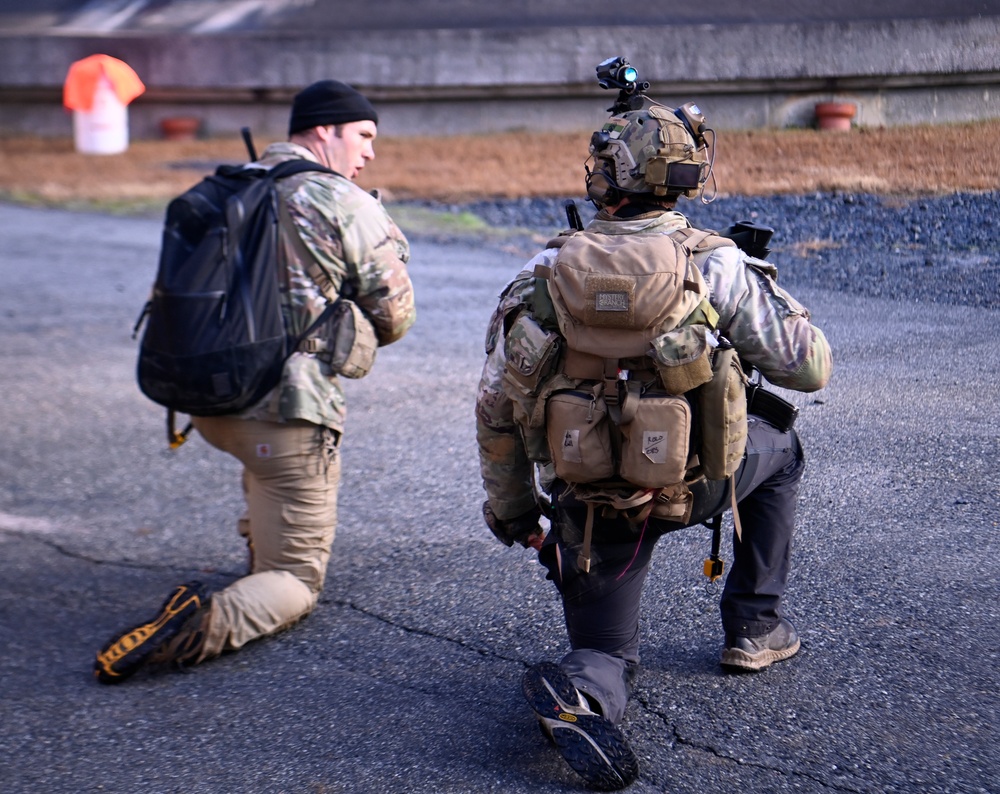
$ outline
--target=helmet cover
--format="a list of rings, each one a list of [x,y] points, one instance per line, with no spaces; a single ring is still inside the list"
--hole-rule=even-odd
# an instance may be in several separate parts
[[[594,164],[588,171],[588,185],[594,176],[599,176],[598,183],[606,181],[623,193],[642,194],[651,193],[657,196],[682,195],[692,198],[696,196],[708,177],[707,147],[702,137],[700,145],[680,116],[668,107],[649,102],[646,107],[612,115],[592,137],[590,151]]]

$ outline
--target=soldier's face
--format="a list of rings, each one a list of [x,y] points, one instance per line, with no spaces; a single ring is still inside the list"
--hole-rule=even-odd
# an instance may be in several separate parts
[[[375,158],[373,146],[377,133],[376,124],[368,119],[339,125],[327,141],[327,151],[331,167],[348,178],[354,180],[369,161]]]

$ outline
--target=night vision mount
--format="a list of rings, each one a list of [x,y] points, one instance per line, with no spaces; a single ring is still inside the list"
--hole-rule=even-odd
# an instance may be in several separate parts
[[[622,55],[602,61],[596,68],[599,86],[604,89],[619,89],[619,94],[614,105],[607,110],[614,115],[642,109],[647,101],[654,102],[645,95],[651,84],[647,81],[640,81],[637,70]],[[704,135],[706,128],[706,119],[699,107],[694,102],[688,102],[675,109],[674,113],[685,125],[699,146],[707,146]]]
[[[654,182],[671,187],[681,188],[685,195],[692,197],[690,191],[697,190],[701,185],[701,201],[709,204],[715,197],[707,200],[704,195],[704,186],[710,178],[714,178],[715,132],[707,126],[705,116],[697,104],[689,101],[676,108],[669,109],[685,127],[699,149],[710,150],[707,175],[702,172],[703,165],[698,162],[671,162],[667,166],[672,172],[665,183]],[[615,102],[608,110],[614,116],[660,105],[644,93],[650,88],[650,83],[639,79],[638,71],[622,55],[603,60],[596,68],[598,83],[602,89],[617,89],[619,92]],[[607,146],[611,136],[602,130],[594,133],[591,142],[591,151],[599,151]],[[705,135],[712,132],[711,147]]]
[[[596,68],[598,82],[601,88],[609,90],[614,89],[619,90],[619,94],[613,106],[607,109],[614,115],[642,108],[645,97],[645,92],[651,86],[647,81],[639,81],[638,71],[623,57],[619,56],[602,61]]]

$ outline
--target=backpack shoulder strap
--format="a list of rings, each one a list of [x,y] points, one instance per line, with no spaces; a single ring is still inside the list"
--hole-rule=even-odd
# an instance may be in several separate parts
[[[573,229],[568,229],[559,233],[556,237],[549,240],[546,244],[545,248],[560,248],[573,236],[583,230]]]
[[[702,253],[724,247],[735,247],[736,243],[732,240],[722,236],[711,230],[702,230],[689,227],[672,232],[669,236],[684,247],[691,253]]]
[[[710,230],[701,230],[688,227],[676,231],[669,234],[670,238],[682,248],[687,255],[689,279],[685,281],[686,288],[694,288],[701,279],[701,273],[695,265],[695,255],[703,255],[719,248],[732,247],[736,245],[731,239],[723,237]],[[699,256],[698,262],[702,261]],[[698,276],[694,275],[697,270]]]
[[[287,228],[293,247],[311,279],[315,282],[324,296],[332,305],[340,296],[328,274],[319,264],[302,239],[296,228],[284,201],[279,201],[280,222]],[[340,176],[339,172],[315,162],[304,159],[295,159],[280,163],[269,170],[267,176],[275,181],[301,173],[312,171]]]
[[[343,176],[338,172],[316,162],[304,159],[293,159],[278,164],[268,170],[267,175],[274,180],[279,180],[300,173],[310,171],[314,171],[339,176]]]

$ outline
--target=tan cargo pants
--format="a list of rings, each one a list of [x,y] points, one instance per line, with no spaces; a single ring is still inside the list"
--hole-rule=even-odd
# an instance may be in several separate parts
[[[253,560],[251,573],[212,595],[209,613],[199,627],[206,634],[202,648],[195,661],[199,662],[239,648],[251,640],[280,631],[306,616],[315,606],[323,586],[330,553],[335,534],[340,473],[339,438],[334,431],[306,422],[272,423],[227,417],[193,418],[194,427],[211,445],[236,457],[243,465],[243,487],[248,509],[239,522],[239,531],[252,543]]]

